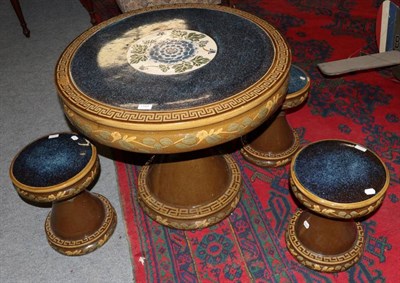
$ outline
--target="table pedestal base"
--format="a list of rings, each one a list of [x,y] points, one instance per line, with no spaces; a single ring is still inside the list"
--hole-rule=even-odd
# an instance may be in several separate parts
[[[115,210],[107,199],[100,194],[90,193],[85,190],[74,197],[63,201],[55,201],[51,211],[48,216],[45,223],[45,230],[49,244],[57,251],[63,254],[72,256],[75,255],[84,255],[100,247],[107,241],[114,231],[117,221]]]
[[[308,211],[303,211],[299,209],[294,215],[290,221],[286,235],[286,241],[288,249],[293,256],[302,264],[309,268],[323,272],[338,272],[343,271],[354,265],[360,258],[363,252],[364,238],[364,234],[361,224],[352,220],[342,220],[327,218],[312,213]]]
[[[284,165],[288,163],[299,147],[299,138],[297,132],[293,129],[292,129],[287,120],[285,112],[281,111],[277,116],[267,123],[246,136],[242,137],[243,148],[241,149],[241,153],[245,159],[254,164],[261,167],[276,167]]]
[[[227,155],[213,155],[195,158],[189,154],[183,155],[162,155],[156,156],[143,167],[138,177],[138,201],[148,216],[163,225],[178,229],[198,229],[213,225],[228,216],[235,208],[240,199],[241,177],[239,168],[231,156]]]

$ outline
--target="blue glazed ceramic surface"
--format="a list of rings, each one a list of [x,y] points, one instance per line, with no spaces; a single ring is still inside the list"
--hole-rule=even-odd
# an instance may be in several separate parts
[[[358,145],[341,141],[332,140],[311,144],[302,149],[295,160],[293,168],[296,176],[305,189],[317,196],[323,199],[339,203],[352,203],[366,200],[376,195],[383,187],[386,181],[386,172],[384,166],[377,156],[370,151]]]
[[[79,135],[63,133],[64,134],[57,134],[44,137],[30,144],[20,152],[14,161],[12,172],[15,178],[21,183],[28,186],[37,187],[46,187],[56,185],[68,180],[78,174],[88,163],[92,155],[92,151],[91,144],[85,139]]]
[[[191,8],[150,11],[128,17],[104,27],[88,38],[78,49],[72,58],[71,75],[77,87],[89,97],[108,105],[134,110],[139,109],[140,105],[151,106],[151,110],[175,110],[201,106],[220,101],[242,91],[256,82],[268,71],[274,58],[274,48],[271,40],[265,31],[256,24],[242,17],[233,14],[215,10]],[[190,42],[185,39],[185,44],[191,48],[204,48],[210,52],[216,51],[215,56],[205,64],[197,55],[193,58],[188,55],[182,56],[184,62],[173,68],[179,68],[177,74],[169,75],[145,73],[132,67],[132,53],[135,60],[140,60],[141,47],[143,52],[143,62],[149,59],[146,48],[153,48],[151,55],[155,59],[157,43],[139,41],[149,35],[165,32],[170,30],[198,32],[211,38],[216,43],[216,48],[205,47],[209,40],[205,37],[198,40],[192,37]],[[188,73],[179,71],[197,64],[205,65]],[[177,63],[166,61],[153,66],[166,71],[166,63]],[[170,45],[170,46],[182,48],[181,44]],[[135,46],[135,42],[139,42],[139,46]]]
[[[307,74],[299,67],[295,65],[291,65],[290,71],[289,73],[289,77],[288,94],[294,93],[301,90],[302,89],[307,85]]]

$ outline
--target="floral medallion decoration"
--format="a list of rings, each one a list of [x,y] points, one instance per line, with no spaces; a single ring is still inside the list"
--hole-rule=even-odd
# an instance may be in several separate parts
[[[158,31],[147,35],[134,42],[128,49],[127,58],[130,65],[137,70],[148,74],[159,75],[173,75],[191,72],[204,66],[213,60],[217,52],[217,46],[214,40],[210,37],[203,33],[191,30],[180,30],[174,29],[172,30]]]

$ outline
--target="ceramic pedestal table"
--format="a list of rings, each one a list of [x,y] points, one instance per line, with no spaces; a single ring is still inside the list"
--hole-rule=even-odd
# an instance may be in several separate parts
[[[307,145],[295,155],[291,164],[290,181],[293,194],[307,210],[298,210],[291,219],[286,235],[286,242],[289,250],[300,263],[315,270],[325,272],[337,272],[346,270],[357,262],[362,255],[364,244],[364,235],[361,223],[353,221],[368,215],[376,210],[383,201],[390,179],[387,168],[380,158],[372,151],[353,142],[337,140],[324,140]]]
[[[237,165],[229,155],[216,155],[215,146],[231,141],[249,132],[268,119],[282,104],[286,95],[290,62],[290,51],[284,39],[274,28],[264,21],[250,14],[227,7],[207,5],[176,5],[140,10],[119,16],[90,29],[72,42],[61,56],[56,68],[56,81],[66,116],[86,136],[108,146],[129,151],[155,154],[154,158],[142,168],[138,182],[138,200],[148,215],[162,224],[181,229],[205,228],[223,219],[236,207],[240,197],[241,176]]]

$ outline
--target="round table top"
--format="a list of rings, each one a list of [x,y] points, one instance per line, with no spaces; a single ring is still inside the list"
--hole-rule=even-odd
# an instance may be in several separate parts
[[[31,143],[21,150],[13,161],[10,169],[13,181],[23,186],[40,189],[53,186],[60,186],[65,182],[78,175],[89,163],[93,158],[93,149],[91,144],[86,139],[79,135],[71,133],[60,133],[43,137]]]
[[[292,170],[291,174],[296,178],[303,189],[321,199],[337,203],[356,203],[368,200],[383,194],[387,190],[389,179],[388,172],[385,165],[375,153],[368,149],[355,143],[341,140],[325,140],[310,144],[303,148],[295,157],[292,164]]]
[[[258,112],[247,117],[251,120],[253,128],[271,115],[282,103],[286,92],[290,61],[290,51],[285,41],[278,31],[263,20],[240,10],[214,5],[200,5],[190,4],[153,7],[121,15],[92,28],[73,41],[63,53],[57,65],[56,83],[68,117],[87,136],[94,138],[107,145],[134,151],[154,152],[161,148],[170,151],[188,150],[185,144],[178,149],[177,142],[188,135],[197,137],[196,146],[190,149],[197,149],[212,146],[207,142],[199,141],[198,136],[201,131],[217,131],[215,127],[210,129],[211,124],[241,116],[241,121],[245,121],[244,113],[249,111]],[[112,135],[130,138],[137,141],[134,147],[124,147],[103,137]],[[239,137],[251,130],[248,125],[241,126],[237,121],[224,127],[231,129],[240,126],[242,130],[229,133],[229,140]],[[144,146],[161,130],[163,142],[157,141],[158,147]],[[101,135],[93,133],[93,126],[104,130]],[[143,137],[139,131],[150,131],[152,136]],[[181,137],[171,136],[171,131],[180,131]],[[224,137],[218,143],[227,141]],[[262,109],[268,103],[268,109]],[[191,132],[187,129],[197,129]]]
[[[97,101],[111,106],[134,110],[162,110],[175,110],[207,105],[226,99],[249,87],[265,75],[271,66],[274,56],[274,50],[271,40],[257,24],[237,15],[216,10],[188,8],[186,9],[171,9],[150,11],[125,18],[104,27],[92,35],[79,46],[71,60],[70,73],[74,83],[81,92]],[[234,33],[230,32],[234,28]]]

